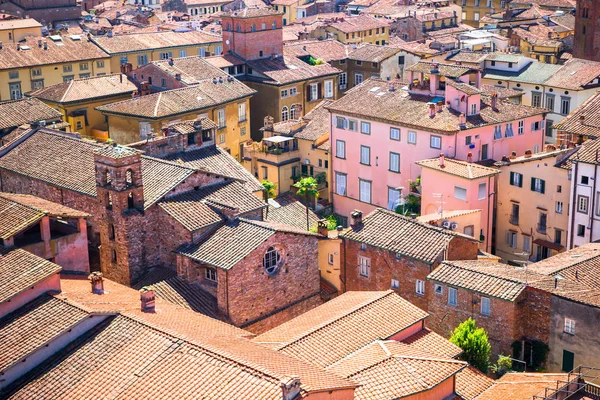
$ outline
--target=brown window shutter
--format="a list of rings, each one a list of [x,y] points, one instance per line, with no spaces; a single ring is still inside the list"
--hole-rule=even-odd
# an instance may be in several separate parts
[[[317,97],[318,99],[322,98],[322,89],[323,83],[318,83],[317,86],[318,90],[317,91]]]
[[[310,101],[310,98],[311,88],[310,84],[306,86],[306,101]]]

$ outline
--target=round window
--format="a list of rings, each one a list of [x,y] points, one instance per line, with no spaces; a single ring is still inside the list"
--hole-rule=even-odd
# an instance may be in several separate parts
[[[564,94],[567,95],[570,93],[567,91],[565,91]]]
[[[498,84],[501,85],[502,83],[502,81],[498,81]]]
[[[520,87],[521,87],[521,84],[519,83],[515,86]]]
[[[553,88],[549,88],[549,92],[553,92]]]
[[[538,90],[539,90],[539,86],[536,86],[535,89]]]
[[[271,275],[275,274],[278,270],[282,263],[282,257],[279,251],[273,247],[269,247],[263,258],[263,266],[268,274]]]

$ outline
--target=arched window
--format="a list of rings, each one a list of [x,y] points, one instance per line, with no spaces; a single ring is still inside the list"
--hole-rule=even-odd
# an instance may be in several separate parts
[[[128,209],[132,209],[135,208],[134,201],[133,193],[129,193],[128,196]]]
[[[275,30],[277,28],[276,23],[274,20],[272,23],[272,29]]]
[[[240,24],[237,24],[236,29],[237,32],[241,32],[241,28]]]
[[[289,118],[289,114],[287,105],[282,108],[281,119],[283,121],[287,121]]]
[[[291,120],[296,119],[296,106],[295,104],[290,107],[290,117],[289,117]]]
[[[115,229],[113,224],[109,224],[109,238],[110,240],[114,240],[115,238]]]
[[[117,261],[117,253],[115,249],[112,249],[111,252],[111,259],[112,263],[116,263]]]
[[[263,265],[267,273],[271,275],[275,274],[281,265],[282,263],[282,257],[278,250],[273,247],[269,247],[269,248],[265,254],[263,260]]]
[[[251,31],[254,32],[256,31],[256,27],[255,24],[252,24],[251,27]]]
[[[262,27],[261,28],[262,30],[266,30],[266,23],[262,23]]]

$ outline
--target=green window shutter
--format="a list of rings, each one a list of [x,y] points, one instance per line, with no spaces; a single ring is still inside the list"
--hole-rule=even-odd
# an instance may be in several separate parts
[[[519,183],[518,181],[519,185],[517,186],[522,187],[523,185],[523,175],[521,174],[519,174]]]
[[[510,183],[512,186],[514,181],[514,177],[515,173],[514,172],[510,172]]]
[[[541,193],[544,194],[545,192],[545,180],[541,180]]]
[[[535,178],[532,177],[531,180],[531,190],[534,191],[535,191]]]

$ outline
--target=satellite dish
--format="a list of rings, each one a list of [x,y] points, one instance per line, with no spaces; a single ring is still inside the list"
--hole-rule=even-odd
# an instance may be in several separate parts
[[[227,39],[225,43],[227,44],[225,45],[229,45],[230,43],[231,42]]]

